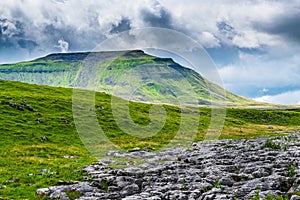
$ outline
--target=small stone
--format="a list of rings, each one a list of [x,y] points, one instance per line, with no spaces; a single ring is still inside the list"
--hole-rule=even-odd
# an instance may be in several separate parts
[[[256,171],[252,173],[253,177],[255,178],[259,178],[264,177],[270,175],[268,171],[263,168],[261,168]]]
[[[234,183],[234,180],[230,177],[223,177],[219,180],[219,184],[231,187]]]
[[[137,194],[135,193],[139,192],[139,188],[138,185],[134,184],[130,184],[132,185],[129,185],[125,187],[124,188],[122,192],[123,194],[130,195]]]
[[[269,127],[268,125],[268,129],[273,129],[273,126],[270,125]]]
[[[66,193],[64,192],[57,191],[53,192],[50,196],[51,199],[55,199],[66,200],[70,200],[70,199]]]
[[[46,136],[42,136],[40,139],[41,143],[42,142],[48,141],[48,138]]]
[[[91,166],[86,166],[88,167],[83,168],[83,171],[87,172],[91,172],[95,171],[95,168]]]
[[[300,200],[300,196],[296,195],[292,195],[290,199],[291,200]]]
[[[37,190],[36,189],[36,194],[39,195],[49,195],[51,191],[52,190],[50,190],[47,188],[42,188]]]
[[[42,175],[44,175],[50,172],[48,169],[42,169],[41,171]]]

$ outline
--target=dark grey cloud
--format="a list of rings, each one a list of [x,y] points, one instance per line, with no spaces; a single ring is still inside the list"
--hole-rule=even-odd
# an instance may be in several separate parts
[[[90,50],[94,48],[97,44],[105,39],[105,35],[95,29],[94,31],[83,31],[79,32],[74,26],[66,25],[57,18],[55,16],[52,21],[47,24],[43,24],[38,27],[34,26],[27,21],[22,22],[18,20],[4,18],[0,19],[0,49],[5,49],[20,55],[20,58],[25,55],[23,51],[27,51],[28,55],[33,53],[33,57],[34,57],[54,52],[59,52],[61,48],[59,48],[58,43],[59,40],[64,40],[68,42],[70,46],[70,50],[75,51],[79,51]],[[21,15],[18,10],[17,15]],[[57,26],[58,23],[61,26]],[[10,62],[10,59],[7,60]]]
[[[24,36],[24,28],[23,23],[17,20],[10,20],[6,18],[2,18],[1,20],[0,18],[0,33],[2,38],[5,37],[20,37]]]
[[[19,46],[24,49],[28,49],[29,52],[32,52],[38,45],[35,41],[23,39],[21,39],[17,41]]]
[[[132,9],[123,9],[119,10],[120,13],[108,11],[105,5],[97,2],[94,6],[88,4],[80,6],[86,9],[84,12],[78,11],[78,15],[74,15],[74,12],[66,8],[71,5],[77,7],[81,4],[62,0],[52,0],[44,5],[30,0],[24,0],[24,6],[14,6],[4,3],[4,7],[0,10],[0,49],[8,49],[12,52],[19,55],[19,60],[23,60],[25,54],[29,57],[35,57],[51,53],[60,51],[59,41],[63,41],[68,43],[69,51],[88,51],[93,50],[96,46],[110,35],[129,30],[133,27],[140,27],[136,25],[170,28],[174,29],[172,18],[172,14],[163,6],[158,1],[145,3],[140,2]],[[31,13],[26,6],[26,2],[33,6]],[[5,13],[5,11],[9,11],[6,14],[2,15],[1,10]],[[99,7],[103,7],[98,10],[94,8]],[[12,61],[9,58],[8,62]]]
[[[23,42],[22,38],[24,38],[25,34],[24,26],[20,21],[10,20],[6,18],[2,18],[1,20],[0,18],[0,49],[14,47],[27,48],[27,47],[31,48],[32,46],[33,45],[26,46],[25,41],[25,39]]]
[[[0,19],[0,38],[1,48],[9,49],[19,55],[25,55],[24,50],[33,57],[39,56],[54,52],[59,52],[61,49],[59,45],[59,41],[63,41],[68,43],[69,51],[88,51],[92,50],[109,35],[129,30],[134,26],[132,20],[139,24],[141,21],[143,26],[148,26],[170,28],[174,28],[172,20],[172,15],[165,7],[161,6],[159,2],[153,2],[149,5],[140,6],[136,13],[139,18],[138,22],[133,17],[133,12],[126,10],[124,14],[111,12],[100,12],[93,8],[88,8],[86,12],[78,13],[78,19],[72,17],[73,21],[69,21],[67,16],[71,15],[71,11],[64,12],[57,12],[53,13],[53,11],[57,11],[70,1],[56,0],[51,0],[55,5],[48,4],[52,9],[46,6],[40,6],[39,12],[28,13],[26,9],[22,7],[10,7],[8,18]],[[78,26],[74,23],[80,19]],[[8,27],[7,22],[12,26]],[[20,56],[20,61],[23,58]]]
[[[280,35],[284,37],[288,40],[292,40],[295,41],[300,42],[300,10],[299,8],[298,12],[287,13],[274,17],[271,22],[265,23],[267,22],[260,22],[255,24],[254,27],[261,31],[269,33],[269,34]]]
[[[48,24],[50,25],[46,25],[43,30],[43,35],[46,36],[47,40],[47,44],[48,48],[54,48],[54,47],[57,43],[58,40],[63,39],[67,41],[71,41],[73,42],[74,35],[76,35],[76,32],[73,27],[65,26],[61,28],[56,27],[54,24]],[[71,44],[76,48],[76,43]]]
[[[172,19],[172,15],[166,8],[162,7],[161,6],[157,13],[153,13],[155,12],[148,10],[150,9],[142,9],[140,13],[141,16],[143,20],[148,26],[155,27],[169,28],[173,28]]]
[[[104,34],[98,31],[97,29],[88,31],[79,31],[74,27],[66,25],[65,26],[57,27],[52,24],[50,24],[45,26],[43,31],[45,36],[48,38],[47,44],[45,40],[45,42],[48,46],[48,49],[52,49],[52,50],[56,51],[61,48],[56,47],[58,41],[61,40],[68,42],[70,51],[88,51],[93,49],[98,44],[106,38]]]
[[[117,25],[113,24],[110,31],[111,34],[118,33],[125,31],[127,31],[131,29],[131,21],[127,18],[122,18],[122,19]]]

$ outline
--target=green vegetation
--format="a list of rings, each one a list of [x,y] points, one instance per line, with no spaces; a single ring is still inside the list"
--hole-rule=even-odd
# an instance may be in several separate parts
[[[291,164],[289,164],[287,168],[287,176],[291,177],[291,178],[295,179],[296,173],[295,171],[297,167],[297,164],[295,163]]]
[[[79,192],[75,191],[66,191],[67,196],[72,200],[74,200],[81,196],[82,196]]]
[[[265,200],[289,200],[289,197],[280,195],[279,196],[268,194],[267,195],[264,199]]]
[[[270,138],[268,139],[267,139],[264,145],[263,144],[261,148],[263,149],[264,148],[268,148],[272,150],[280,150],[281,148],[281,144],[280,144],[273,142],[274,141]]]
[[[84,175],[81,170],[83,166],[90,164],[97,160],[87,151],[82,143],[76,130],[72,115],[72,89],[45,86],[41,86],[9,81],[0,81],[0,129],[1,133],[0,146],[0,183],[2,187],[0,191],[0,199],[40,199],[35,193],[36,189],[58,184],[60,180],[70,181],[75,180],[81,180]],[[111,108],[111,96],[103,93],[96,93],[95,110],[101,126],[110,140],[119,147],[125,149],[130,149],[134,147],[159,149],[168,143],[178,132],[179,128],[181,115],[189,117],[199,116],[199,125],[194,141],[203,140],[210,121],[211,108],[187,108],[183,114],[177,106],[164,105],[167,110],[167,118],[164,126],[159,133],[151,137],[142,139],[128,135],[119,128],[114,120]],[[268,135],[280,135],[274,131],[296,129],[300,122],[300,112],[296,110],[265,110],[235,109],[227,109],[227,115],[221,139],[230,139],[253,138]],[[144,126],[150,123],[149,112],[151,104],[136,103],[130,102],[130,115],[136,123]],[[115,167],[122,167],[120,163],[115,163]],[[268,125],[272,125],[274,129],[267,129]],[[78,194],[69,193],[70,196],[77,196]],[[267,116],[264,120],[260,115]],[[141,163],[138,160],[132,162]]]
[[[0,189],[0,198],[34,199],[36,189],[50,185],[57,184],[59,180],[71,180],[82,179],[83,174],[81,170],[83,166],[95,161],[82,144],[77,134],[72,120],[71,101],[71,90],[63,90],[59,88],[42,87],[5,81],[0,81],[1,94],[0,97],[0,129],[1,133],[0,140],[0,184],[2,184],[2,189]],[[69,157],[74,155],[74,159]]]
[[[291,195],[295,195],[300,196],[300,190],[299,192],[295,192],[291,193]]]
[[[221,186],[219,182],[219,177],[217,177],[217,178],[214,184],[213,183],[213,188],[221,188]]]
[[[281,196],[281,195],[278,196],[270,194],[266,194],[268,195],[264,198],[262,199],[265,200],[289,200],[289,197],[285,196]],[[259,190],[256,190],[254,196],[250,199],[253,200],[259,200],[261,199],[259,195]]]
[[[160,58],[148,55],[141,51],[121,51],[117,52],[78,53],[60,54],[53,54],[32,61],[0,65],[0,79],[17,81],[35,84],[40,84],[54,86],[67,87],[82,86],[87,87],[98,86],[97,90],[112,94],[115,89],[118,93],[126,95],[126,91],[133,87],[137,88],[134,95],[137,101],[148,102],[171,103],[181,102],[187,104],[207,105],[211,103],[223,103],[223,99],[230,105],[258,106],[263,105],[258,103],[231,93],[205,79],[193,70],[183,67],[172,60],[167,58]]]
[[[268,195],[262,200],[289,200],[289,197],[280,195],[278,196],[270,194],[266,194]],[[251,199],[252,200],[260,200],[259,194],[259,190],[257,189],[255,192],[255,193]]]
[[[260,200],[259,192],[258,188],[255,192],[254,196],[250,199],[252,200]]]

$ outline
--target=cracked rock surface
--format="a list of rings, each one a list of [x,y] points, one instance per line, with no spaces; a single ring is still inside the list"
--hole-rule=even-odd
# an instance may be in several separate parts
[[[188,200],[199,199],[207,200],[222,199],[226,200],[243,199],[249,199],[258,194],[262,200],[268,195],[280,196],[280,195],[288,197],[290,199],[299,199],[300,189],[300,131],[294,131],[291,135],[274,139],[265,138],[261,138],[253,140],[223,140],[193,143],[190,148],[168,148],[156,153],[141,150],[137,148],[130,152],[122,153],[118,151],[111,151],[107,153],[108,158],[91,165],[87,166],[83,169],[88,174],[85,182],[73,182],[63,185],[39,189],[35,192],[40,195],[45,195],[55,199],[70,199],[67,195],[67,191],[75,191],[79,194],[77,199],[86,200],[98,199],[155,200],[165,199]],[[128,162],[126,167],[119,169],[110,167],[116,162],[112,157],[119,159],[126,158],[132,159],[132,162]],[[134,160],[143,160],[142,164],[134,164]]]

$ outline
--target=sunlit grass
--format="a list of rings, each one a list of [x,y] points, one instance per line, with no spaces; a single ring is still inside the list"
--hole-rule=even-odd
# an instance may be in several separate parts
[[[0,183],[2,187],[0,191],[0,199],[40,199],[35,193],[36,189],[57,184],[59,180],[82,180],[83,174],[81,170],[83,166],[93,163],[97,160],[91,155],[82,143],[76,129],[72,113],[72,89],[32,85],[7,81],[0,81],[0,125]],[[210,124],[211,108],[191,108],[183,113],[177,106],[165,105],[166,113],[166,121],[162,129],[152,137],[146,138],[137,138],[122,131],[117,125],[111,110],[111,96],[103,93],[97,93],[95,109],[99,122],[106,135],[115,145],[124,150],[139,147],[159,150],[173,140],[176,135],[180,135],[178,142],[186,137],[190,137],[193,132],[190,127],[197,126],[195,136],[187,139],[195,141],[204,139],[206,131]],[[231,139],[252,138],[269,135],[281,135],[275,131],[295,129],[300,125],[300,112],[296,110],[265,110],[243,109],[227,109],[227,115],[220,139]],[[151,104],[136,103],[130,102],[130,115],[134,122],[142,126],[147,126],[151,121],[149,114]],[[189,120],[183,126],[180,120],[183,115]],[[113,167],[124,167],[121,160],[111,166]],[[12,105],[19,106],[23,105],[24,109],[20,110]],[[105,144],[98,146],[96,147],[105,149]],[[132,160],[131,162],[139,163],[139,160]],[[273,125],[273,129],[268,129],[269,125]],[[123,110],[119,107],[121,114]]]

